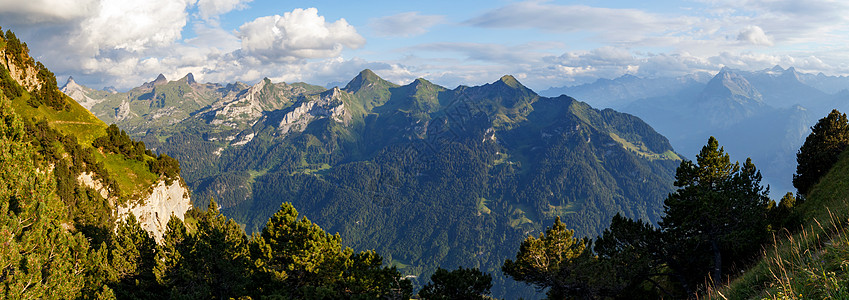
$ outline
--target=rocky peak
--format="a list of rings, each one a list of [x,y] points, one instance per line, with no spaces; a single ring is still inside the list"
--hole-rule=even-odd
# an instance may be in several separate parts
[[[59,89],[67,94],[68,94],[68,91],[78,90],[82,90],[82,86],[76,83],[72,76],[70,77],[69,77],[65,84]]]
[[[160,73],[157,77],[152,83],[155,85],[158,85],[165,84],[168,82],[166,78],[163,74]]]
[[[70,97],[76,101],[85,108],[90,110],[94,105],[104,100],[100,99],[93,99],[87,95],[87,88],[83,86],[76,83],[72,76],[71,76],[60,90],[62,92]]]
[[[192,73],[188,73],[180,80],[184,80],[187,84],[192,85],[197,84],[194,77]]]
[[[734,97],[735,98],[744,98],[760,102],[762,97],[761,93],[759,92],[742,76],[733,72],[729,69],[723,68],[715,77],[708,82],[702,93],[702,98],[708,99]]]

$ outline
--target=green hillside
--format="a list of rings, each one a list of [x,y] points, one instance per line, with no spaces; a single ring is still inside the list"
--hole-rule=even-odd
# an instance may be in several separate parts
[[[662,200],[672,189],[674,170],[680,160],[666,139],[636,117],[609,110],[598,110],[569,97],[542,98],[510,75],[482,86],[447,89],[420,78],[400,87],[365,69],[343,88],[323,89],[305,84],[273,83],[265,79],[252,86],[238,84],[216,85],[220,99],[183,117],[173,114],[160,116],[164,126],[134,127],[130,124],[144,124],[151,113],[130,115],[119,123],[148,146],[179,159],[184,177],[192,190],[196,207],[205,207],[209,198],[217,199],[223,213],[243,224],[247,232],[259,232],[282,202],[290,202],[303,214],[342,236],[344,243],[356,249],[374,249],[420,285],[438,268],[476,267],[493,274],[493,295],[515,297],[534,292],[528,287],[508,280],[500,274],[501,264],[527,235],[540,231],[556,216],[585,235],[599,235],[616,213],[656,223],[662,214]],[[161,79],[133,90],[156,88],[183,83]],[[131,92],[109,96],[149,104],[151,100],[140,99]],[[195,94],[203,89],[197,84],[189,84]],[[95,104],[95,112],[112,110]]]
[[[797,208],[802,226],[790,233],[783,231],[775,234],[775,244],[766,246],[764,257],[742,275],[731,282],[725,287],[707,293],[714,299],[849,299],[849,232],[847,227],[849,215],[849,152],[844,152],[838,161],[824,177],[811,189],[805,202]]]

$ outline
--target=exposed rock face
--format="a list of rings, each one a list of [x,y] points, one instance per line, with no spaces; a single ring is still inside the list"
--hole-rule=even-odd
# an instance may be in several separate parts
[[[69,77],[67,82],[61,89],[62,92],[69,96],[76,101],[85,108],[89,110],[95,105],[103,101],[103,99],[94,99],[86,95],[89,93],[86,88],[76,83],[73,77]]]
[[[6,54],[5,50],[0,51],[0,63],[9,70],[11,77],[20,85],[29,91],[40,89],[42,84],[37,78],[38,71],[33,66],[27,65],[23,68],[21,68],[16,64],[14,62],[12,57]]]
[[[333,89],[320,94],[318,98],[313,100],[301,102],[302,103],[284,116],[278,126],[280,132],[284,135],[291,131],[301,132],[306,129],[307,125],[313,120],[323,118],[330,118],[337,122],[343,123],[347,125],[350,121],[352,116],[346,109],[344,103],[341,98],[343,93],[338,87],[334,87]]]
[[[130,201],[130,205],[117,207],[117,213],[118,221],[123,221],[131,212],[137,218],[142,227],[153,235],[157,243],[161,242],[163,236],[168,222],[172,214],[183,220],[185,214],[192,206],[188,189],[181,184],[182,179],[175,179],[171,185],[166,185],[164,181],[158,181],[149,195],[141,201]],[[115,197],[110,197],[107,189],[101,180],[94,180],[94,173],[81,173],[77,178],[78,183],[93,189],[97,191],[103,197],[109,200],[110,204],[114,205],[116,201]]]
[[[166,229],[167,224],[172,214],[183,220],[185,212],[192,208],[191,202],[187,188],[181,185],[180,180],[174,180],[171,185],[166,185],[164,181],[159,181],[149,196],[144,200],[137,202],[133,201],[129,206],[119,206],[117,210],[119,220],[124,220],[131,212],[137,218],[144,229],[152,233],[157,242],[161,242]]]

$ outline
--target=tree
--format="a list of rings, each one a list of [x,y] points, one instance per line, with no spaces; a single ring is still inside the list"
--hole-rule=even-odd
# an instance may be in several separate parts
[[[594,251],[598,256],[599,264],[607,267],[609,279],[605,282],[608,295],[614,296],[624,294],[633,299],[638,295],[645,299],[661,298],[665,295],[670,298],[681,297],[675,290],[670,288],[672,284],[665,278],[672,277],[674,281],[680,284],[684,291],[688,290],[687,282],[668,269],[678,263],[671,259],[670,246],[664,233],[657,227],[641,220],[634,220],[624,217],[617,213],[612,219],[610,225],[594,243]]]
[[[269,220],[262,233],[251,240],[251,256],[254,261],[255,275],[253,283],[261,295],[300,298],[408,298],[413,288],[408,280],[402,280],[394,267],[382,267],[382,258],[372,251],[366,251],[355,254],[351,248],[342,248],[340,235],[330,235],[306,218],[298,218],[298,213],[290,203],[283,203],[280,208]]]
[[[247,237],[236,222],[221,215],[215,201],[211,199],[206,212],[197,213],[196,231],[188,235],[184,226],[175,216],[170,219],[163,243],[158,249],[158,259],[155,272],[159,281],[168,290],[170,298],[195,299],[223,299],[236,298],[249,294],[247,289],[251,273]]]
[[[116,273],[118,281],[113,288],[117,297],[130,299],[147,298],[155,291],[156,284],[153,272],[155,252],[155,242],[152,236],[143,228],[134,215],[130,213],[125,220],[119,223],[112,239],[110,250],[110,262]]]
[[[482,272],[476,268],[467,268],[460,267],[450,272],[439,267],[431,277],[431,283],[425,285],[419,293],[419,296],[427,300],[446,299],[486,299],[490,292],[492,285],[492,276]]]
[[[818,182],[821,177],[827,173],[838,159],[838,157],[849,145],[849,122],[846,115],[834,109],[826,117],[819,120],[811,129],[812,131],[806,139],[804,143],[797,153],[797,167],[796,174],[793,175],[793,184],[801,195],[807,195],[811,188]]]
[[[501,268],[504,273],[515,280],[524,282],[533,285],[540,291],[548,289],[547,295],[549,299],[577,298],[592,298],[596,296],[597,277],[598,273],[593,264],[593,258],[588,248],[590,242],[587,238],[579,239],[573,238],[574,231],[567,229],[558,216],[553,225],[537,238],[530,236],[521,244],[515,260],[507,259]]]
[[[767,210],[769,202],[768,189],[760,186],[761,175],[749,158],[742,167],[736,162],[732,164],[729,157],[719,145],[715,137],[710,137],[707,145],[702,148],[695,161],[683,161],[677,170],[675,184],[679,189],[669,195],[664,202],[665,215],[660,223],[660,227],[669,235],[672,243],[696,248],[688,255],[701,255],[713,258],[708,264],[714,285],[721,283],[724,267],[748,258],[758,250],[760,245],[765,241],[768,233]],[[728,257],[732,258],[731,263],[722,260]],[[695,277],[694,283],[700,281],[699,277]]]
[[[86,264],[89,246],[82,234],[72,234],[64,227],[71,222],[62,218],[68,213],[55,192],[55,185],[49,166],[39,164],[33,159],[36,153],[32,144],[28,143],[23,124],[19,118],[12,110],[6,97],[0,94],[0,239],[3,243],[0,249],[0,298],[11,299],[73,299],[79,297],[86,282]]]

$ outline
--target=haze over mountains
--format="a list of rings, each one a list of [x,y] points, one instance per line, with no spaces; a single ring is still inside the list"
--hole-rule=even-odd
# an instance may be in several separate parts
[[[601,79],[589,84],[543,90],[542,95],[551,96],[566,94],[586,102],[595,107],[608,107],[638,116],[668,138],[677,151],[690,158],[694,157],[704,143],[704,137],[714,135],[720,140],[735,160],[751,156],[764,173],[765,183],[770,184],[774,196],[789,191],[794,191],[791,181],[796,165],[796,153],[815,122],[834,108],[843,111],[849,110],[849,77],[801,73],[790,67],[786,69],[776,66],[772,68],[758,71],[744,71],[725,68],[713,76],[706,73],[697,73],[680,77],[643,78],[627,75],[614,79]]]
[[[597,110],[570,97],[542,98],[509,75],[485,86],[444,88],[421,78],[401,87],[365,69],[344,86],[327,89],[303,83],[274,83],[266,78],[251,86],[242,83],[216,84],[195,82],[190,74],[173,82],[160,77],[122,94],[96,91],[69,82],[63,90],[88,104],[93,112],[107,122],[113,122],[157,151],[180,159],[183,174],[199,206],[213,196],[225,214],[245,224],[247,232],[257,231],[282,202],[291,202],[302,213],[331,232],[339,232],[346,244],[358,249],[375,249],[406,274],[417,276],[430,274],[437,268],[476,267],[496,275],[494,294],[518,296],[531,291],[498,275],[503,260],[515,254],[515,246],[492,248],[492,245],[516,245],[529,234],[537,234],[558,215],[581,234],[599,235],[616,212],[653,222],[659,221],[662,200],[671,189],[672,177],[680,159],[666,139],[637,118],[610,110]]]

